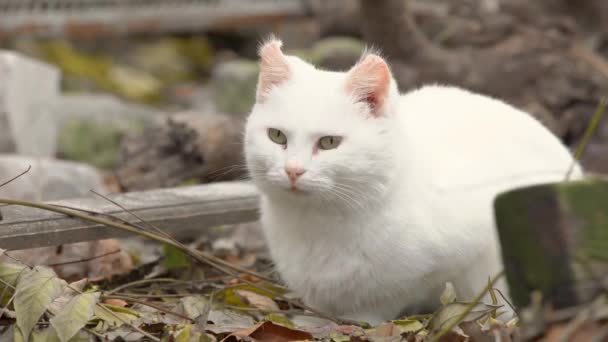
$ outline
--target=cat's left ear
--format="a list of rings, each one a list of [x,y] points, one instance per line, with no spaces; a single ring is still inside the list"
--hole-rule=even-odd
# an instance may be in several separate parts
[[[357,101],[366,103],[369,107],[374,117],[379,117],[383,115],[383,109],[389,94],[390,88],[391,76],[389,68],[387,64],[383,58],[375,54],[368,54],[349,71],[347,77],[346,90],[355,97]]]
[[[264,102],[267,98],[272,88],[275,87],[288,80],[290,76],[290,68],[286,57],[281,50],[282,42],[277,39],[271,39],[271,40],[262,45],[259,50],[260,62],[260,70],[257,87],[256,98],[257,102],[260,103]]]

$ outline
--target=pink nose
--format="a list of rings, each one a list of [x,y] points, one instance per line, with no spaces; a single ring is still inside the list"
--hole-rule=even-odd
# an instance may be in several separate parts
[[[305,171],[302,167],[286,166],[285,171],[289,178],[292,183],[295,183],[300,176],[305,173]]]

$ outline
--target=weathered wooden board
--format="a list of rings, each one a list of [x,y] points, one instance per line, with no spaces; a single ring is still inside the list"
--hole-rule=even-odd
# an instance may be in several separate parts
[[[279,23],[289,17],[307,15],[307,0],[224,0],[216,1],[194,0],[118,0],[39,0],[33,1],[11,0],[1,0],[0,5],[0,40],[22,33],[46,37],[51,36],[66,36],[74,38],[84,38],[125,34],[198,31],[208,29],[233,29],[273,23]]]
[[[608,181],[594,180],[534,186],[511,191],[498,196],[495,202],[496,219],[511,297],[517,306],[523,307],[530,303],[530,294],[536,290],[542,292],[545,302],[550,303],[555,307],[567,307],[587,302],[608,286]]]
[[[193,230],[202,229],[223,225],[254,221],[258,218],[258,195],[253,185],[245,182],[226,182],[205,185],[120,194],[109,197],[135,214],[169,232],[176,237],[191,234]],[[0,222],[0,248],[12,250],[46,246],[124,236],[129,233],[38,209],[15,206],[0,207],[2,218]],[[130,222],[139,222],[136,218],[101,197],[92,194],[87,198],[58,201],[53,203],[117,216]]]

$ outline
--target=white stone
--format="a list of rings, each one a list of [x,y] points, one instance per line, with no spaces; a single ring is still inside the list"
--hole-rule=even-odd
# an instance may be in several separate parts
[[[91,189],[102,193],[106,192],[103,183],[102,177],[97,169],[85,164],[47,158],[29,157],[7,154],[0,154],[0,185],[21,173],[31,166],[31,170],[14,181],[0,188],[0,198],[25,200],[46,201],[91,196]]]
[[[57,122],[53,114],[53,106],[59,95],[60,73],[57,68],[10,51],[0,50],[0,138],[0,151],[6,151],[12,150],[20,154],[41,157],[53,156],[56,150]]]

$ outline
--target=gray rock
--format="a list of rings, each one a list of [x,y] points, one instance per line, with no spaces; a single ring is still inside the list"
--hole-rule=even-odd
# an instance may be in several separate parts
[[[248,113],[255,102],[255,91],[258,77],[259,69],[257,62],[244,59],[236,59],[231,61],[223,62],[217,66],[212,76],[212,84],[214,88],[216,106],[220,112],[236,114]]]
[[[55,104],[54,110],[57,114],[60,126],[66,122],[75,119],[80,119],[89,120],[104,124],[109,124],[123,128],[127,128],[131,126],[132,122],[152,123],[162,112],[157,109],[143,105],[125,102],[115,96],[102,94],[86,94],[67,94],[58,98]]]
[[[49,65],[23,56],[14,52],[0,50],[0,103],[0,152],[15,152],[26,155],[41,157],[54,156],[56,148],[57,124],[52,108],[59,94],[60,71]]]
[[[84,164],[45,158],[35,158],[9,154],[0,154],[0,184],[22,173],[31,165],[31,171],[12,182],[0,188],[0,197],[5,198],[27,200],[45,201],[79,197],[89,195],[91,190],[105,192],[102,177],[96,169]]]

